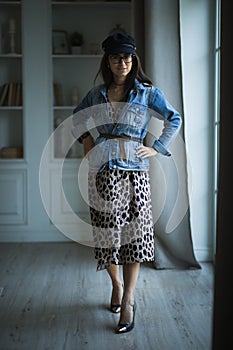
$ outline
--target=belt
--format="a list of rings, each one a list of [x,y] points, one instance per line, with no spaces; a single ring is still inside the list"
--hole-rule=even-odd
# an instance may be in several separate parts
[[[143,142],[143,138],[139,138],[125,134],[114,134],[100,133],[100,135],[98,136],[103,137],[109,139],[113,139],[117,138],[126,140],[128,141]]]
[[[100,133],[100,137],[101,137],[109,139],[116,139],[116,138],[120,139],[120,147],[123,160],[126,161],[127,159],[126,153],[125,151],[124,142],[125,140],[128,141],[142,142],[143,140],[143,138],[139,138],[135,137],[125,134],[114,134]]]

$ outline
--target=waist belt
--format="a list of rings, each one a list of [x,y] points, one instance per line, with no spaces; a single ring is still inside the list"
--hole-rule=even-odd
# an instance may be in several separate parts
[[[143,138],[139,138],[135,137],[125,134],[110,134],[102,133],[98,136],[103,137],[109,139],[113,139],[117,138],[129,141],[142,142],[143,142]]]

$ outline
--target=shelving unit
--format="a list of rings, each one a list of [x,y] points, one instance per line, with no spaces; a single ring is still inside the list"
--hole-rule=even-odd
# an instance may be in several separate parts
[[[4,84],[11,82],[21,82],[23,91],[22,105],[6,105],[0,106],[0,149],[4,147],[23,147],[23,156],[16,158],[0,158],[0,196],[5,199],[0,201],[0,241],[53,241],[66,239],[65,235],[60,233],[60,228],[69,229],[76,234],[83,234],[84,239],[88,238],[89,231],[83,221],[89,220],[88,206],[80,191],[86,191],[87,185],[87,167],[83,166],[82,159],[82,148],[80,144],[76,143],[75,153],[69,152],[61,169],[62,157],[55,157],[53,145],[49,150],[49,154],[43,169],[45,175],[43,179],[50,216],[47,214],[41,198],[41,183],[39,182],[40,166],[43,153],[53,132],[57,119],[62,121],[71,116],[74,108],[94,84],[94,79],[97,72],[102,55],[101,42],[117,24],[121,24],[126,31],[133,34],[133,1],[65,1],[35,0],[7,1],[0,0],[0,96]],[[73,54],[69,51],[62,54],[54,53],[52,49],[52,33],[54,29],[65,31],[69,34],[75,31],[83,33],[84,43],[81,54]],[[15,21],[15,48],[14,53],[10,53],[9,28],[12,17]],[[55,103],[53,91],[54,83],[60,84],[62,101]],[[77,86],[78,96],[76,103],[72,101],[72,88]],[[60,224],[59,231],[53,219]],[[65,138],[69,138],[70,133]]]
[[[22,65],[23,56],[21,46],[22,48],[21,33],[21,1],[0,1],[0,160],[23,158],[23,154],[22,150],[24,145],[23,138],[23,120]],[[5,88],[7,88],[6,95],[5,94]]]
[[[101,82],[100,78],[95,82],[93,82],[98,71],[103,53],[101,46],[102,41],[118,26],[129,34],[134,35],[133,8],[133,0],[131,1],[62,1],[51,2],[51,11],[52,23],[51,30],[65,31],[67,38],[71,34],[76,31],[82,34],[84,41],[81,54],[71,54],[71,48],[66,44],[68,52],[61,54],[51,53],[52,78],[51,83],[59,84],[61,93],[61,99],[57,105],[56,98],[51,109],[51,126],[52,130],[57,127],[57,121],[62,122],[71,116],[74,108],[94,85]],[[50,195],[51,210],[54,215],[54,220],[66,230],[72,232],[76,235],[84,235],[84,241],[88,237],[89,231],[82,221],[89,221],[89,211],[88,206],[81,192],[87,193],[87,174],[88,170],[87,166],[82,164],[83,156],[82,145],[76,141],[70,149],[64,162],[61,176],[60,169],[60,165],[64,157],[62,150],[60,158],[56,145],[66,144],[71,136],[69,132],[64,132],[64,136],[58,134],[58,139],[55,138],[54,146],[54,157],[51,161],[52,167],[50,173],[50,177],[54,187]],[[76,104],[72,100],[72,94],[73,88],[76,88],[78,94]],[[59,188],[59,181],[62,181],[62,192]],[[78,224],[79,230],[77,227],[77,218],[81,219]],[[72,210],[66,206],[68,202]],[[73,213],[77,213],[76,217]]]
[[[53,83],[58,84],[61,96],[59,106],[54,101],[53,112],[53,127],[57,125],[56,121],[65,119],[72,114],[72,110],[81,100],[90,88],[94,86],[94,79],[98,70],[102,55],[101,43],[106,36],[118,25],[129,34],[133,34],[132,7],[132,1],[52,1],[52,30],[65,31],[68,40],[67,47],[68,52],[65,54],[60,54],[52,53]],[[75,55],[71,53],[71,49],[69,41],[70,35],[76,31],[83,35],[84,43],[82,49],[82,54]],[[76,144],[74,148],[73,157],[82,157],[82,150],[80,144]],[[73,103],[72,98],[74,88],[77,92],[76,103]]]

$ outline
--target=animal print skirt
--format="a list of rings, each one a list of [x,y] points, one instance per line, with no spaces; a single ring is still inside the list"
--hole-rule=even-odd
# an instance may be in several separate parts
[[[146,262],[154,260],[154,238],[149,175],[146,171],[137,171],[113,170],[106,168],[98,173],[89,173],[89,196],[90,212],[93,231],[95,257],[97,260],[97,270],[102,270],[112,264],[121,265],[137,262]]]

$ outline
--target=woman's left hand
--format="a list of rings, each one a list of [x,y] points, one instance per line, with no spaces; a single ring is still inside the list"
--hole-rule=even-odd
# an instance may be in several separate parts
[[[151,147],[147,147],[142,145],[142,146],[137,147],[137,156],[142,158],[146,158],[154,156],[158,154],[158,153],[155,149]]]

